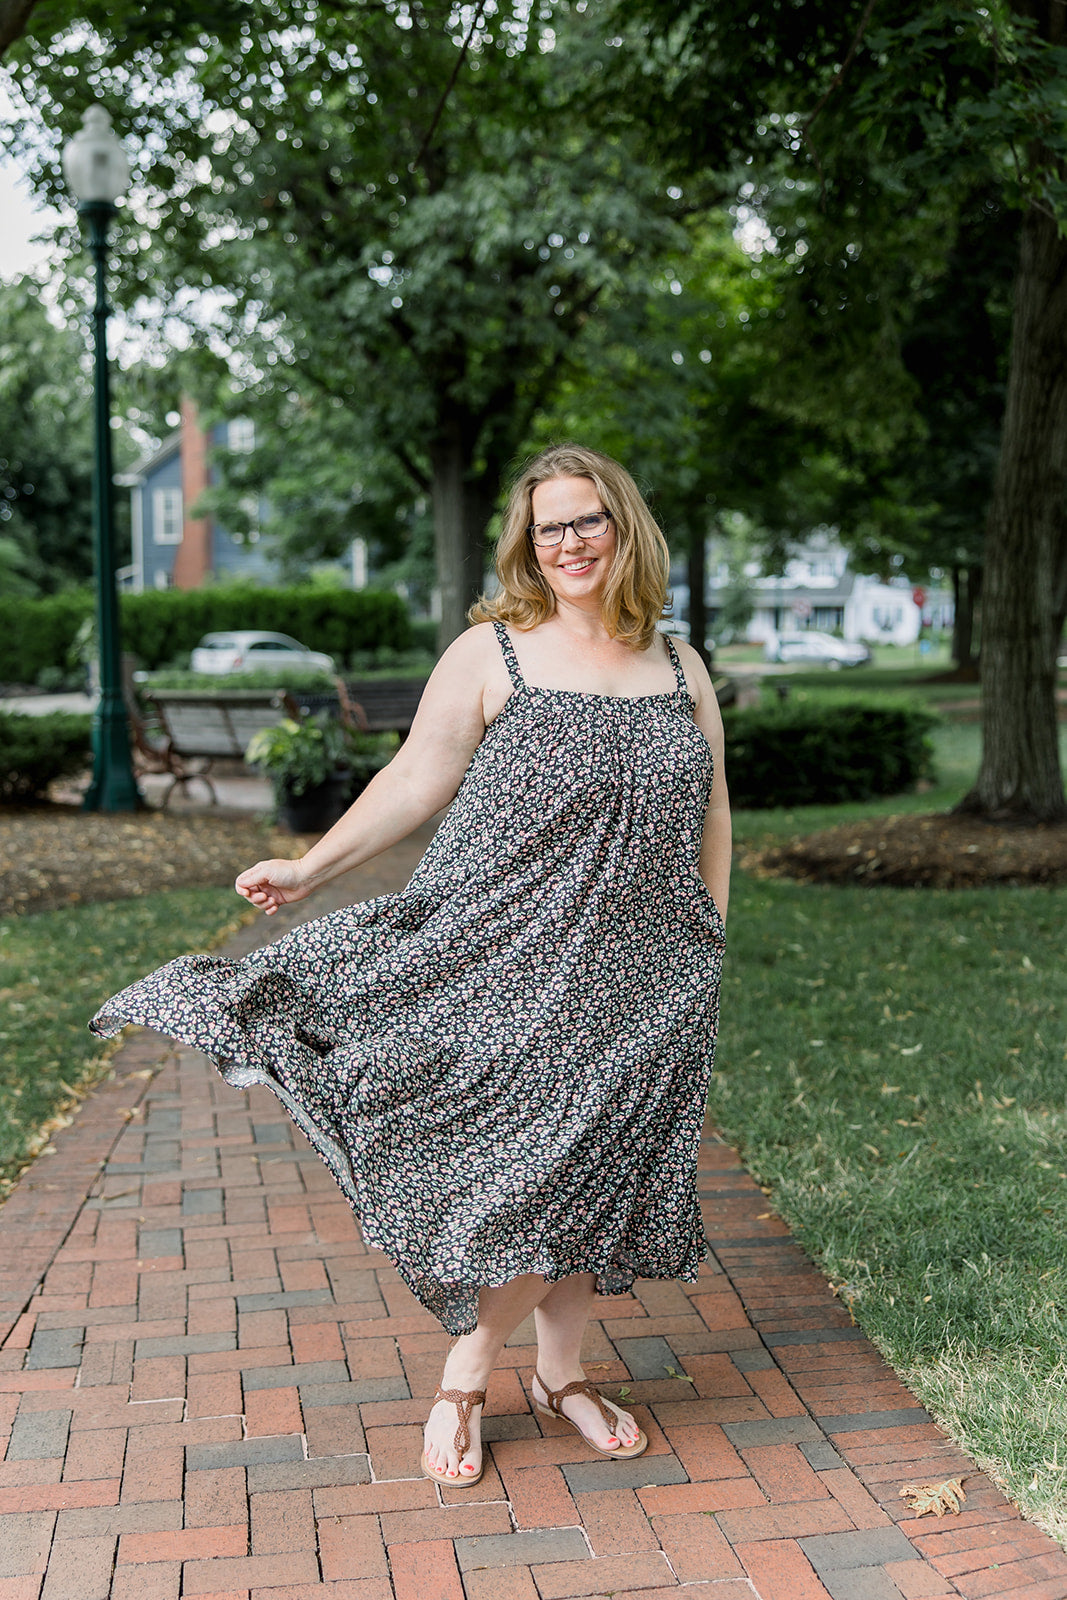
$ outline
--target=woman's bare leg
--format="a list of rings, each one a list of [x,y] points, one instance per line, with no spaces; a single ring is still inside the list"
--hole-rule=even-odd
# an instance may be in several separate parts
[[[570,1276],[552,1285],[540,1300],[534,1312],[537,1334],[539,1383],[535,1377],[534,1392],[537,1400],[545,1404],[544,1384],[555,1390],[586,1377],[580,1359],[582,1339],[594,1305],[595,1276],[591,1272]],[[609,1450],[636,1442],[640,1429],[632,1416],[606,1399],[606,1403],[617,1415],[616,1430],[612,1433],[594,1402],[585,1396],[571,1396],[562,1403],[563,1414],[578,1425],[585,1434],[602,1449]]]
[[[482,1390],[508,1337],[550,1290],[542,1275],[525,1274],[499,1287],[483,1287],[480,1291],[477,1330],[456,1340],[449,1351],[440,1385],[441,1389]],[[471,1445],[460,1461],[454,1446],[458,1415],[453,1403],[440,1401],[433,1406],[425,1429],[424,1446],[428,1465],[461,1481],[477,1472],[481,1462],[480,1408],[475,1409],[470,1419]]]

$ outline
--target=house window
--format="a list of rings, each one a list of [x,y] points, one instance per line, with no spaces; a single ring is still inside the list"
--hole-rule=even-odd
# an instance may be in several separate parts
[[[160,488],[154,490],[152,496],[152,522],[154,543],[161,545],[173,545],[181,543],[183,527],[183,515],[182,492],[180,488]]]
[[[228,445],[230,450],[235,453],[251,453],[255,448],[255,426],[253,420],[246,418],[237,418],[228,423]]]

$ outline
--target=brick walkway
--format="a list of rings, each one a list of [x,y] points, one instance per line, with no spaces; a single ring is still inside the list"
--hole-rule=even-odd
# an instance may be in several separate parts
[[[677,1589],[715,1600],[892,1600],[944,1595],[1049,1600],[1067,1596],[1067,1553],[1031,1526],[941,1434],[832,1297],[729,1148],[709,1129],[700,1154],[700,1187],[716,1259],[693,1286],[641,1281],[633,1298],[602,1299],[587,1339],[586,1364],[611,1395],[625,1385],[652,1443],[646,1456],[625,1464],[598,1459],[566,1427],[532,1415],[526,1393],[535,1358],[529,1325],[519,1329],[490,1385],[484,1434],[493,1443],[485,1478],[475,1491],[441,1491],[419,1473],[420,1432],[448,1341],[378,1252],[368,1252],[332,1182],[266,1090],[240,1095],[222,1085],[202,1056],[140,1032],[116,1056],[116,1074],[32,1169],[2,1211],[4,1264],[0,1279],[0,1423],[8,1439],[0,1479],[0,1600],[465,1600],[557,1600]],[[901,1482],[964,1475],[968,1500],[961,1516],[912,1520],[897,1495]],[[403,883],[425,840],[416,838],[347,882],[353,899]],[[279,931],[277,920],[246,930],[241,948]],[[289,918],[329,908],[322,898]]]

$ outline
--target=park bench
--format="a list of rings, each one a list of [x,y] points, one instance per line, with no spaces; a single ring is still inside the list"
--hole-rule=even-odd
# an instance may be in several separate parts
[[[134,746],[147,770],[169,773],[173,780],[163,799],[164,809],[177,786],[185,788],[197,778],[205,784],[217,804],[217,794],[208,772],[216,758],[243,760],[248,742],[262,728],[275,726],[287,716],[298,720],[302,713],[296,699],[284,690],[197,691],[157,689],[145,695],[150,717],[131,718]]]
[[[405,735],[409,731],[426,683],[425,679],[384,678],[344,682],[338,680],[342,718],[351,725],[372,733],[395,732]]]

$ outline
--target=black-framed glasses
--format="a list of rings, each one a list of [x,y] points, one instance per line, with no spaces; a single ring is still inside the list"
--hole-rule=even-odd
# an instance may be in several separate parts
[[[566,522],[550,522],[530,525],[527,530],[534,544],[540,548],[553,547],[562,543],[567,529],[572,529],[577,537],[583,541],[603,537],[613,514],[605,511],[583,515]]]

